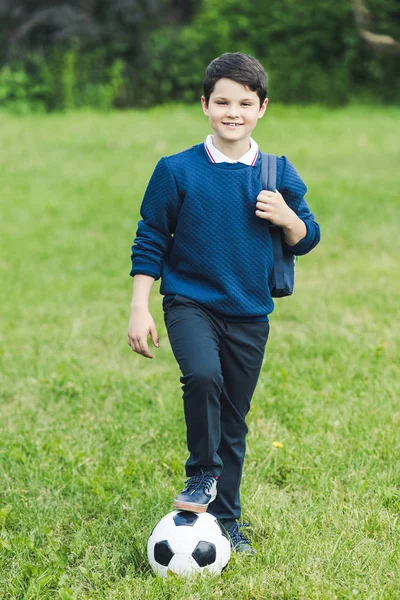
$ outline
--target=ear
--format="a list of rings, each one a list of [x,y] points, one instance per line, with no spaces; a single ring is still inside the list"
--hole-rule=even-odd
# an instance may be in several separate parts
[[[208,117],[208,106],[204,94],[201,98],[201,101],[204,114]]]
[[[266,98],[260,108],[260,109],[258,117],[259,119],[262,118],[266,110],[268,103],[268,98]]]

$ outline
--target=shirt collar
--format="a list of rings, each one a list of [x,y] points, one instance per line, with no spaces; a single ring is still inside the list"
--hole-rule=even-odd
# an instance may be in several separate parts
[[[216,148],[213,143],[213,135],[208,135],[204,144],[208,155],[210,159],[213,163],[220,163],[222,162],[235,163],[239,162],[249,166],[254,166],[258,155],[259,148],[257,143],[250,137],[250,142],[251,146],[249,150],[237,160],[233,160],[225,155]]]

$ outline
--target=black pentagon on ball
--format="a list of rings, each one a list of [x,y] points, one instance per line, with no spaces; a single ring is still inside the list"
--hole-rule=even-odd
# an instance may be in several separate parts
[[[174,554],[170,546],[169,545],[167,540],[163,540],[155,544],[154,551],[154,555],[155,561],[159,564],[163,566],[168,566]]]
[[[197,545],[195,549],[192,554],[192,556],[200,567],[204,567],[214,563],[216,559],[216,549],[215,545],[209,542],[201,541]]]
[[[176,526],[193,526],[196,522],[198,520],[198,516],[196,513],[188,511],[179,511],[173,518],[174,522]]]

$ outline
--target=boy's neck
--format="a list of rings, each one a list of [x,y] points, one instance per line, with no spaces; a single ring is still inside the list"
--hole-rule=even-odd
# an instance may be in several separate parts
[[[237,160],[241,158],[251,147],[250,137],[247,139],[239,140],[236,142],[226,142],[220,138],[213,134],[212,138],[214,146],[224,155],[232,160]]]

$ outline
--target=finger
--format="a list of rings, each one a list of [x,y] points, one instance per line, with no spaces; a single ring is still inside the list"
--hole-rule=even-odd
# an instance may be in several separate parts
[[[256,204],[256,208],[262,210],[267,210],[267,209],[269,205],[267,203],[258,201]]]
[[[270,215],[265,213],[264,211],[256,210],[255,212],[256,216],[261,218],[267,220],[269,219]]]
[[[278,200],[279,199],[285,200],[284,199],[281,193],[277,190],[275,192],[275,196]]]
[[[273,205],[268,204],[259,202],[257,203],[256,204],[256,208],[264,212],[272,212],[273,208],[274,208]]]
[[[275,194],[272,196],[265,197],[267,196],[261,196],[261,195],[257,197],[257,202],[261,202],[265,204],[275,204],[277,201],[277,197]]]
[[[140,348],[138,343],[136,339],[133,339],[131,344],[132,348],[136,353],[140,354]]]
[[[159,342],[157,331],[155,327],[151,327],[150,330],[150,332],[153,344],[155,347],[159,348],[160,345]]]
[[[129,334],[128,336],[128,340],[127,342],[129,346],[130,346],[133,351],[135,350],[134,346],[134,342],[132,338],[131,338]]]
[[[139,341],[140,353],[144,356],[149,358],[153,358],[149,350],[147,342],[147,338],[141,338]]]
[[[262,190],[259,195],[258,197],[265,198],[271,198],[275,196],[276,192],[275,192],[268,190]]]
[[[258,198],[256,204],[256,206],[262,209],[262,208],[266,208],[267,206],[271,205],[271,200],[269,199],[262,199]]]

